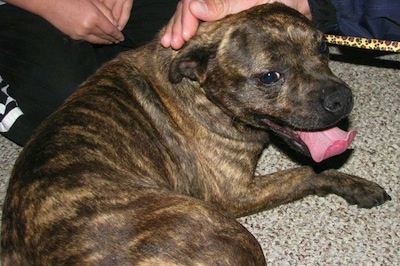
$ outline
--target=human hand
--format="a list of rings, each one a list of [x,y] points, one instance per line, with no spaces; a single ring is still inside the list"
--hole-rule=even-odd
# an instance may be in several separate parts
[[[118,25],[117,27],[121,32],[125,26],[130,17],[131,11],[133,4],[133,0],[103,0],[102,2],[106,7],[107,5],[108,9],[112,11],[113,16],[116,20]]]
[[[165,47],[171,47],[175,49],[178,49],[195,34],[199,25],[200,21],[212,21],[220,19],[230,14],[234,14],[258,5],[275,2],[281,2],[293,8],[306,15],[310,13],[307,0],[237,0],[183,0],[178,3],[177,10],[164,29],[164,33],[161,39],[161,44]]]
[[[170,46],[175,49],[179,49],[182,45],[194,35],[199,25],[200,21],[211,21],[220,19],[229,14],[237,13],[241,11],[269,1],[265,0],[266,1],[258,0],[245,0],[247,1],[239,0],[183,0],[178,3],[177,10],[165,28],[161,41],[161,43],[165,48]]]
[[[106,44],[117,43],[125,39],[119,27],[123,28],[127,22],[126,13],[127,7],[132,0],[124,0],[120,1],[116,0],[110,0],[105,4],[98,0],[72,0],[64,1],[55,0],[47,2],[46,8],[41,10],[39,9],[37,13],[44,18],[61,31],[73,39],[80,40],[84,40],[92,43],[101,44]],[[111,6],[111,2],[114,2],[113,9],[110,9],[107,5]],[[117,15],[118,19],[115,18],[114,13]]]

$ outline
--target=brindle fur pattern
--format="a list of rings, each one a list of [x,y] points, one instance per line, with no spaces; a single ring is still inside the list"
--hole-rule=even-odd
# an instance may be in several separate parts
[[[105,65],[76,91],[59,110],[46,121],[20,155],[13,171],[4,205],[2,221],[1,257],[3,265],[55,265],[59,264],[136,265],[265,265],[264,255],[257,240],[233,218],[267,209],[314,194],[323,195],[334,193],[343,197],[350,203],[369,208],[383,203],[389,197],[381,187],[372,182],[333,170],[317,174],[308,166],[254,177],[257,162],[268,141],[268,126],[262,122],[264,116],[271,117],[293,127],[315,129],[332,125],[348,114],[352,104],[350,94],[341,112],[328,112],[321,107],[320,99],[326,91],[345,84],[331,73],[323,46],[323,35],[315,30],[305,18],[298,13],[281,5],[264,5],[215,22],[202,24],[197,35],[180,51],[162,48],[157,40],[142,48],[124,54]],[[283,73],[285,81],[270,85],[260,82],[260,75],[272,69]]]

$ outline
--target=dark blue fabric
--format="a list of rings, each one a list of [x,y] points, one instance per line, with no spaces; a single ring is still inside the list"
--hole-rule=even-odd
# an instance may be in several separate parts
[[[383,39],[400,41],[400,0],[332,0],[332,3],[335,7],[339,30],[339,34],[362,37]]]

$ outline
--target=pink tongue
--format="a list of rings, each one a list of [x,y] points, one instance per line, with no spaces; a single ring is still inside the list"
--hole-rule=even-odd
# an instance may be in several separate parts
[[[315,132],[305,131],[297,131],[297,133],[308,148],[314,161],[319,162],[330,157],[343,153],[349,146],[353,140],[357,132],[355,129],[349,132],[344,131],[337,127],[335,127],[322,131]]]

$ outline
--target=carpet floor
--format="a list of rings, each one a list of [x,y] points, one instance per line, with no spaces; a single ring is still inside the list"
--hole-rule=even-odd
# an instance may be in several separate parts
[[[323,198],[311,196],[299,201],[239,219],[256,237],[261,244],[270,265],[400,265],[400,96],[400,54],[373,56],[365,51],[348,51],[340,54],[337,49],[333,49],[331,66],[334,73],[347,82],[353,90],[355,101],[354,109],[349,118],[350,127],[358,129],[358,133],[348,152],[329,161],[342,171],[360,176],[378,183],[391,195],[393,200],[373,209],[360,209],[354,206],[350,206],[342,199],[334,195]],[[263,174],[300,165],[300,160],[277,145],[272,145],[264,151],[258,166],[258,174]],[[0,203],[2,204],[12,166],[21,149],[0,135]]]

